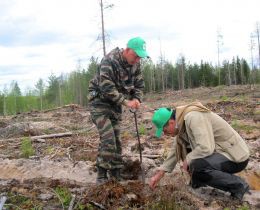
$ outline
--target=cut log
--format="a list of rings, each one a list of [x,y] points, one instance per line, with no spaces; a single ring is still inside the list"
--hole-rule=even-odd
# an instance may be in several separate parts
[[[74,134],[71,132],[67,132],[65,133],[61,133],[53,134],[45,135],[35,136],[31,137],[32,140],[43,139],[52,138],[63,137],[67,136],[71,136]]]

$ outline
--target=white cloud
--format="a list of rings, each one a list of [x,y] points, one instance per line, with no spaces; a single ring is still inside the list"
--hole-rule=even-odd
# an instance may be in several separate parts
[[[120,0],[106,0],[103,5],[114,4],[114,8],[105,10],[105,27],[110,36],[110,40],[107,44],[107,52],[116,46],[125,47],[128,39],[134,36],[142,36],[147,42],[147,50],[155,63],[161,51],[169,61],[175,62],[180,53],[184,54],[187,61],[197,62],[201,60],[217,63],[217,31],[219,27],[223,38],[223,45],[221,49],[220,59],[230,59],[234,56],[244,57],[250,61],[249,43],[250,39],[250,33],[255,30],[255,23],[260,20],[260,0],[195,0],[163,0],[159,1],[143,0],[124,1]],[[96,42],[101,26],[99,0],[0,0],[0,90],[2,90],[3,85],[14,80],[18,81],[20,86],[25,87],[37,81],[39,77],[48,77],[52,72],[58,75],[63,72],[69,72],[75,69],[78,59],[82,59],[82,64],[85,68],[88,60],[91,56],[102,57],[102,49],[101,42]]]

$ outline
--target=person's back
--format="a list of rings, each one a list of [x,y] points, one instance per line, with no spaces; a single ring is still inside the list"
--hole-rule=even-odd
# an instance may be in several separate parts
[[[201,128],[208,130],[203,133],[209,133],[209,135],[213,134],[213,136],[211,137],[204,136],[204,138],[214,138],[214,143],[215,143],[214,147],[214,152],[217,152],[225,156],[230,160],[236,162],[243,162],[249,158],[249,150],[244,140],[226,121],[214,112],[199,112],[193,111],[186,114],[185,119],[186,126],[188,134],[189,134],[190,138],[194,138],[194,133],[198,133]],[[191,139],[193,143],[196,140]],[[213,132],[207,132],[211,130]],[[199,138],[198,136],[197,134],[197,138]]]

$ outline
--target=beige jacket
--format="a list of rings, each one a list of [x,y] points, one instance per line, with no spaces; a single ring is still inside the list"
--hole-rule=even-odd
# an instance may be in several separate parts
[[[216,152],[224,155],[230,160],[234,162],[242,162],[249,158],[249,150],[245,142],[242,138],[226,121],[216,114],[210,111],[193,111],[191,110],[184,115],[177,112],[181,110],[179,110],[177,106],[176,111],[176,119],[178,123],[178,116],[183,116],[183,125],[178,124],[178,127],[183,127],[180,134],[173,141],[173,149],[169,153],[167,158],[164,162],[160,169],[165,170],[163,171],[171,172],[174,168],[179,159],[177,157],[177,143],[176,139],[179,138],[186,147],[185,149],[189,148],[192,150],[187,155],[183,154],[180,156],[184,156],[189,164],[193,159],[203,158],[208,156]],[[182,112],[186,109],[181,108]]]

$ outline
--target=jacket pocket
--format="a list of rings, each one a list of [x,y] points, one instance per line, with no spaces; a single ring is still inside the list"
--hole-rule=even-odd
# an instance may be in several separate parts
[[[228,140],[222,142],[218,142],[216,143],[223,151],[227,153],[232,157],[234,162],[241,162],[246,160],[249,156],[249,151],[247,146],[243,139],[238,138],[236,135],[232,135]]]

